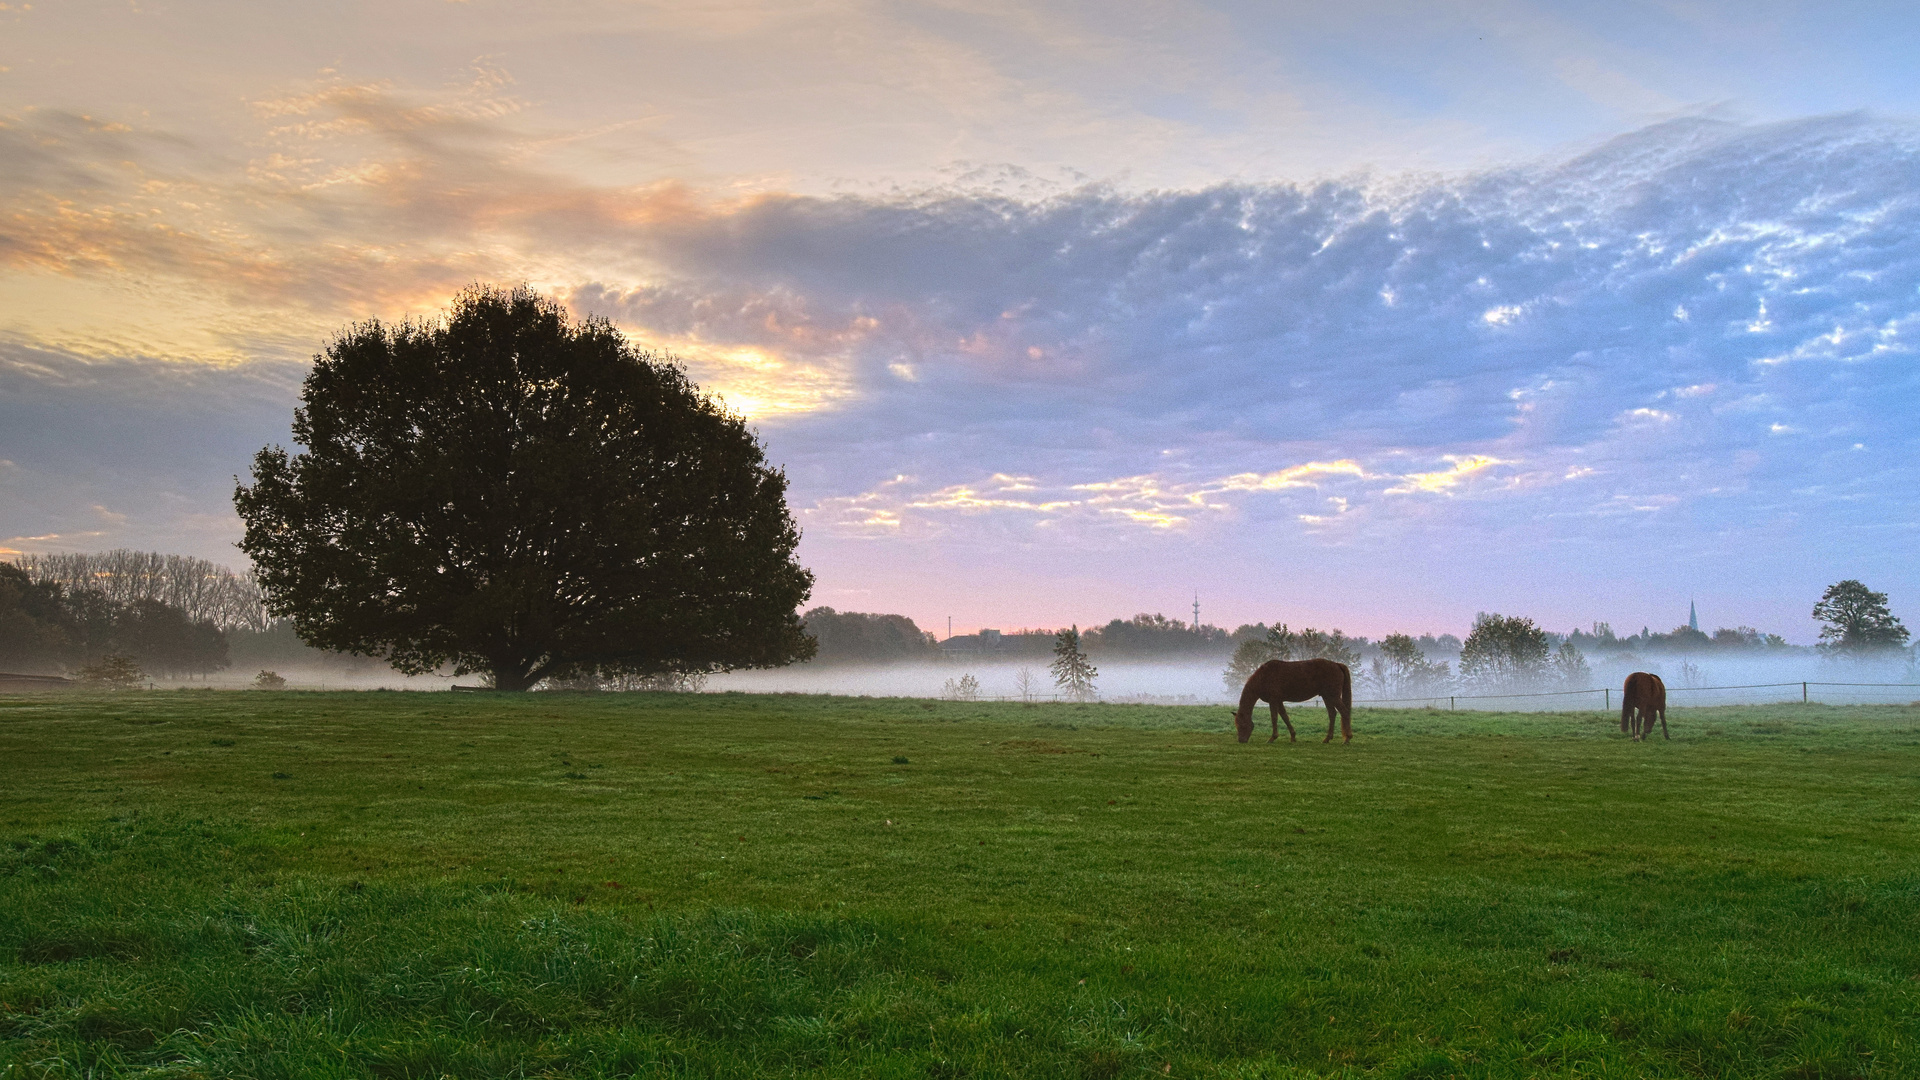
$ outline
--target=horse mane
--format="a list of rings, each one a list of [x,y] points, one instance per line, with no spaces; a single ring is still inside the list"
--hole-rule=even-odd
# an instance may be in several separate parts
[[[1260,689],[1255,679],[1250,678],[1244,686],[1236,716],[1250,718],[1253,710],[1260,699]]]

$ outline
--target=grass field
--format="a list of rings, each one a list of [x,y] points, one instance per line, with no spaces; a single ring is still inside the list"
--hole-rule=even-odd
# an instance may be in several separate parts
[[[1224,708],[988,705],[788,696],[163,693],[0,699],[0,1076],[782,1076],[973,1077],[1920,1076],[1920,707],[1779,706],[1674,711],[1673,742],[1629,745],[1602,715],[1360,711],[1352,746],[1234,744]]]

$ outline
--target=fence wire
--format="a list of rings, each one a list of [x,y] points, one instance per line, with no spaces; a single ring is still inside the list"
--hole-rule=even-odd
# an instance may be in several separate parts
[[[1718,686],[1666,686],[1670,705],[1693,706],[1790,702],[1844,704],[1897,704],[1920,703],[1920,683],[1879,683],[1806,681]],[[1384,699],[1355,699],[1354,704],[1428,706],[1458,710],[1464,702],[1527,702],[1541,707],[1550,704],[1540,699],[1577,698],[1592,702],[1591,707],[1607,710],[1619,707],[1621,690],[1612,686],[1593,689],[1505,694],[1462,694]],[[1718,700],[1703,699],[1709,695],[1720,695]],[[1584,702],[1568,702],[1573,707],[1579,708]],[[1690,695],[1677,701],[1675,695]]]

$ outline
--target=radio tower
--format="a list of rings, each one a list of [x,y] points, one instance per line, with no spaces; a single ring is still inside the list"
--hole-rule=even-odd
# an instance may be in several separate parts
[[[1200,607],[1196,590],[1193,603],[1193,629],[1197,635],[1200,631]]]

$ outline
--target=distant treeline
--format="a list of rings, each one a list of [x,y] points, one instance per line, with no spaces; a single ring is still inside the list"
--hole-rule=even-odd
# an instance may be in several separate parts
[[[95,593],[113,605],[128,606],[143,601],[156,601],[183,614],[192,623],[211,623],[223,630],[246,629],[263,632],[270,623],[260,589],[250,573],[239,573],[207,560],[177,555],[117,549],[98,553],[22,554],[14,563],[36,583],[57,585],[68,597]]]
[[[253,577],[201,559],[124,549],[99,553],[23,555],[12,565],[0,563],[0,670],[34,673],[67,673],[111,655],[130,657],[151,677],[201,676],[225,668],[374,671],[385,667],[379,660],[317,650],[301,642],[288,621],[271,619]],[[1346,663],[1377,689],[1427,690],[1504,668],[1485,652],[1487,614],[1476,619],[1475,636],[1393,634],[1374,642],[1363,636],[1259,622],[1228,629],[1143,613],[1081,630],[1081,647],[1092,661],[1185,661],[1225,664],[1229,683],[1267,658],[1323,656]],[[933,662],[1046,664],[1052,659],[1057,629],[986,630],[941,640],[902,615],[837,611],[823,605],[803,614],[805,628],[819,643],[814,665],[877,665]],[[1704,633],[1686,626],[1619,636],[1604,622],[1560,635],[1526,622],[1525,666],[1553,662],[1556,680],[1582,679],[1585,656],[1628,664],[1642,654],[1680,655],[1813,652],[1745,625]]]
[[[119,550],[102,553],[21,556],[15,564],[0,563],[0,671],[30,674],[71,674],[110,657],[128,657],[146,677],[171,678],[203,676],[235,666],[243,670],[316,668],[374,671],[385,666],[378,661],[315,650],[300,640],[287,620],[269,620],[252,577],[197,558]]]
[[[988,631],[941,640],[902,615],[844,612],[818,606],[802,616],[808,632],[820,642],[814,665],[930,662],[1045,661],[1051,657],[1056,629]],[[1229,661],[1247,642],[1265,642],[1282,624],[1250,623],[1228,629],[1143,613],[1081,630],[1082,647],[1093,660]],[[1550,651],[1569,643],[1580,653],[1613,659],[1645,653],[1686,655],[1720,653],[1809,653],[1812,649],[1788,644],[1782,637],[1747,627],[1721,628],[1710,634],[1683,625],[1663,634],[1645,629],[1622,638],[1605,622],[1595,622],[1590,629],[1558,633],[1540,630]],[[1428,662],[1460,663],[1464,640],[1452,634],[1391,635],[1376,642],[1362,636],[1305,628],[1285,632],[1306,637],[1308,651],[1361,666],[1375,659],[1406,665],[1413,654]]]
[[[1649,652],[1683,654],[1783,652],[1812,653],[1812,648],[1790,645],[1783,637],[1745,626],[1717,629],[1711,634],[1683,625],[1667,633],[1655,633],[1644,627],[1639,633],[1626,637],[1617,637],[1608,622],[1595,622],[1590,631],[1575,630],[1563,638],[1584,651],[1600,653],[1628,653]]]
[[[68,589],[58,582],[36,581],[16,565],[0,564],[0,669],[29,674],[63,674],[111,656],[131,657],[146,674],[164,676],[201,675],[229,665],[229,645],[224,632],[212,621],[191,619],[182,609],[154,599],[114,600],[98,589]]]
[[[975,659],[1046,661],[1052,657],[1056,630],[984,631],[943,640],[919,628],[908,616],[836,611],[829,607],[817,607],[803,614],[804,627],[820,644],[813,664],[878,664],[934,661],[949,657]],[[1081,631],[1083,646],[1091,656],[1139,658],[1219,658],[1231,653],[1237,636],[1264,635],[1266,626],[1243,627],[1233,633],[1208,625],[1196,631],[1186,624],[1158,615],[1139,614],[1128,620],[1114,619],[1105,626]]]

